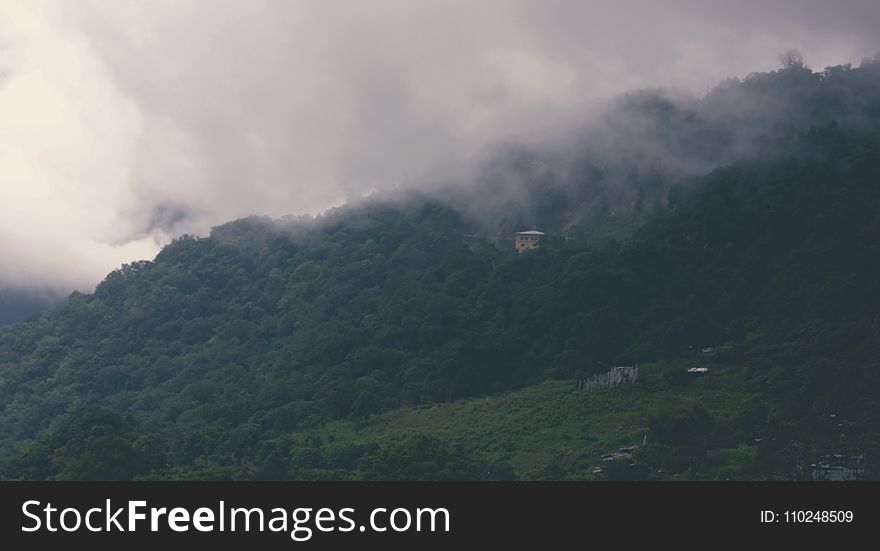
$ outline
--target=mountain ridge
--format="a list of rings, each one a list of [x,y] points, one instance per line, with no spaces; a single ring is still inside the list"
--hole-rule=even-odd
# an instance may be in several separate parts
[[[162,250],[155,260],[130,263],[108,275],[92,294],[73,293],[66,304],[0,330],[0,472],[4,478],[251,478],[320,477],[326,459],[326,426],[368,420],[385,412],[576,380],[621,363],[654,365],[656,388],[668,395],[690,388],[685,368],[703,358],[694,351],[712,346],[715,371],[734,373],[724,395],[746,401],[743,408],[706,409],[690,400],[682,407],[643,412],[643,429],[664,448],[635,458],[636,471],[715,476],[734,471],[748,477],[807,477],[811,459],[830,453],[865,456],[864,476],[876,476],[880,333],[877,329],[880,222],[880,111],[875,96],[858,96],[858,124],[815,117],[817,124],[793,128],[788,124],[761,141],[758,153],[697,175],[671,174],[634,180],[664,198],[649,208],[602,200],[604,188],[583,184],[583,205],[597,205],[604,219],[556,225],[538,250],[519,255],[489,238],[571,207],[570,182],[525,178],[531,197],[545,197],[499,222],[460,205],[477,190],[441,199],[430,192],[339,208],[319,218],[246,218],[213,228],[209,237],[183,236]],[[451,467],[434,462],[405,471],[411,478],[484,477],[484,465],[472,449],[441,440],[427,442]],[[420,445],[377,438],[344,465],[364,477],[391,476],[381,462],[407,456]],[[746,79],[783,92],[813,83],[815,73],[795,66],[774,76]],[[492,472],[500,476],[583,477],[583,468],[513,469],[494,451]],[[877,78],[876,64],[822,77],[833,82]],[[757,438],[767,443],[732,459],[727,471],[707,459],[753,444]],[[716,434],[706,427],[733,424],[739,418],[747,429]],[[846,439],[829,420],[832,415],[847,419]],[[612,210],[632,226],[609,224]]]

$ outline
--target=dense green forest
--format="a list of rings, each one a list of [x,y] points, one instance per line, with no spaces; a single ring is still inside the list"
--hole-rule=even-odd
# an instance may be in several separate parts
[[[696,104],[676,103],[658,92],[630,95],[618,106],[651,137],[653,154],[676,160],[675,167],[636,163],[622,144],[619,162],[609,164],[590,153],[538,178],[530,172],[541,152],[518,152],[506,171],[519,171],[524,188],[513,196],[488,172],[486,186],[365,201],[310,218],[246,218],[215,228],[209,237],[181,236],[151,261],[132,262],[109,274],[92,294],[73,293],[67,303],[0,330],[0,476],[14,479],[239,478],[810,478],[812,465],[831,457],[858,463],[857,477],[880,477],[880,65],[870,61],[857,68],[835,67],[818,74],[800,65],[723,84]],[[637,382],[594,393],[578,392],[575,382],[618,365],[639,364],[643,374]],[[532,223],[549,232],[540,249],[516,255],[511,232]],[[642,444],[627,462],[603,461],[602,454],[634,441]],[[479,208],[483,192],[498,198],[484,217]],[[711,368],[701,379],[686,372],[697,365]]]

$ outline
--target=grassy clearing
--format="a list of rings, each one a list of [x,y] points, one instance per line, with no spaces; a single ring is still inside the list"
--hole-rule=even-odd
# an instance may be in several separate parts
[[[589,392],[577,391],[573,382],[552,381],[499,395],[393,410],[359,422],[339,421],[323,426],[321,433],[325,441],[363,445],[376,444],[380,446],[408,437],[427,435],[460,445],[468,452],[489,462],[507,462],[519,479],[553,478],[554,470],[564,472],[566,478],[594,478],[593,469],[603,464],[602,456],[624,447],[652,440],[649,422],[650,415],[672,408],[702,406],[717,422],[737,415],[759,403],[759,396],[749,390],[737,366],[713,365],[709,374],[671,382],[669,374],[683,372],[694,363],[680,362],[671,364],[653,364],[640,366],[640,379],[635,383]],[[722,463],[740,463],[749,461],[753,453],[741,447],[713,451],[713,458]]]

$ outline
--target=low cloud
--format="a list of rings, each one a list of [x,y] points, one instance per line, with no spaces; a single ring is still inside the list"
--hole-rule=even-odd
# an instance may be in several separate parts
[[[128,260],[152,257],[164,243],[183,232],[204,233],[213,225],[250,214],[316,213],[354,197],[396,185],[429,186],[468,178],[471,168],[500,142],[551,143],[594,115],[607,98],[627,90],[645,87],[681,88],[700,94],[723,78],[777,68],[780,53],[796,47],[813,68],[858,61],[880,51],[880,8],[875,1],[825,2],[809,0],[721,2],[717,1],[518,1],[236,2],[179,0],[146,2],[65,1],[39,2],[11,0],[0,7],[0,253],[0,286],[90,290],[109,270]]]

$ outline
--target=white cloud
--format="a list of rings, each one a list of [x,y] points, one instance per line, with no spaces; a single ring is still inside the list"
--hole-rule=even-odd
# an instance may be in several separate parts
[[[500,139],[542,140],[581,118],[596,99],[639,86],[675,86],[700,91],[724,77],[775,68],[779,52],[796,46],[814,67],[859,60],[880,48],[877,2],[842,2],[794,1],[732,2],[683,0],[678,2],[538,0],[321,2],[315,1],[0,1],[0,117],[0,285],[40,285],[87,290],[121,262],[154,256],[160,245],[179,232],[204,232],[212,225],[252,213],[282,214],[320,211],[351,196],[404,181],[417,182],[462,177],[470,159]]]
[[[157,245],[152,239],[136,240],[113,246],[107,237],[125,229],[126,223],[119,220],[116,208],[126,196],[132,157],[142,122],[135,102],[119,93],[89,41],[59,34],[37,9],[40,5],[27,3],[3,3],[3,34],[14,51],[12,63],[5,67],[7,75],[0,87],[0,255],[4,260],[0,276],[0,285],[68,287],[93,285],[100,274],[118,265],[121,259],[155,254]]]

